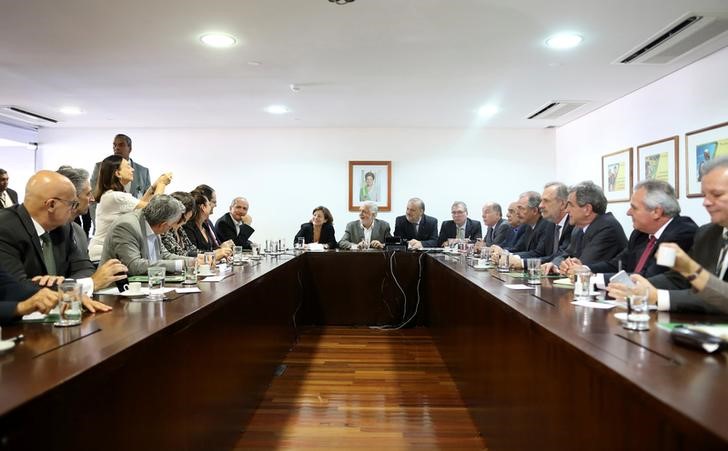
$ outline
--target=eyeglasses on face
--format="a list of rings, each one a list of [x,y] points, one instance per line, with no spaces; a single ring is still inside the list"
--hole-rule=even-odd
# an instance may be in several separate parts
[[[71,200],[67,200],[56,197],[52,197],[51,199],[60,201],[67,205],[68,205],[71,210],[75,210],[79,205],[79,201],[76,199]]]

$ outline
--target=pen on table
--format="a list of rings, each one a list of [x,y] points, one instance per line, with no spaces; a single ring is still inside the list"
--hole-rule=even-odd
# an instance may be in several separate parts
[[[19,335],[12,337],[8,338],[5,340],[3,341],[12,341],[16,343],[17,343],[23,340],[24,339],[24,335],[23,334],[19,334]]]

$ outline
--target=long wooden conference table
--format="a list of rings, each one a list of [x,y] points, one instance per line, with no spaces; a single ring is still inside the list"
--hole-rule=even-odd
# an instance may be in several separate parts
[[[236,268],[220,283],[199,283],[203,293],[182,295],[166,302],[135,302],[116,296],[101,297],[114,311],[85,317],[81,326],[60,329],[48,324],[20,324],[2,328],[3,339],[22,333],[26,339],[0,359],[0,449],[228,449],[236,442],[288,350],[295,344],[297,327],[312,325],[398,325],[411,318],[407,326],[428,326],[489,449],[606,450],[624,449],[687,450],[728,449],[728,371],[725,353],[706,355],[671,344],[668,333],[653,325],[648,333],[622,330],[611,311],[572,306],[570,290],[552,286],[549,280],[535,290],[519,291],[504,287],[504,282],[522,281],[494,272],[479,272],[446,255],[399,252],[331,252],[281,256]],[[696,319],[673,316],[670,321]]]

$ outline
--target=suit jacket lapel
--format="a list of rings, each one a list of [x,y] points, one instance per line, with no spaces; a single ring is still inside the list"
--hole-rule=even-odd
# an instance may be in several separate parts
[[[419,225],[416,229],[415,225],[408,222],[410,226],[413,230],[413,232],[417,231],[414,235],[417,240],[421,242],[421,235],[425,225],[426,221],[425,222],[426,216],[423,215],[420,221]]]
[[[372,230],[371,234],[372,240],[376,240],[380,235],[381,224],[380,224],[379,220],[375,219],[373,221]]]
[[[31,218],[24,205],[20,205],[17,209],[17,213],[23,226],[30,237],[38,261],[40,262],[44,269],[44,273],[47,274],[47,268],[45,268],[42,251],[40,243],[40,238],[37,234]]]
[[[578,228],[572,232],[572,239],[573,247],[571,244],[570,247],[573,251],[573,256],[580,256],[582,247],[582,242],[584,235],[583,228]]]
[[[142,211],[141,210],[137,213],[138,217],[141,235],[141,239],[142,257],[149,260],[150,258],[147,240],[147,236],[146,221]]]
[[[529,250],[531,249],[531,245],[535,235],[536,235],[536,230],[542,220],[540,217],[536,224],[532,227],[528,224],[525,226],[529,228],[526,229],[526,233],[529,233],[529,235],[526,242],[526,249]]]
[[[357,221],[353,228],[352,227],[351,236],[351,241],[353,244],[357,244],[361,242],[362,241],[364,236],[363,233],[363,228],[360,221]]]

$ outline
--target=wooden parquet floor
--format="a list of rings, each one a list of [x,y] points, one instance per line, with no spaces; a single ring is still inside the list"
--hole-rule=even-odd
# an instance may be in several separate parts
[[[427,330],[420,328],[386,332],[364,328],[327,327],[303,330],[298,343],[283,362],[287,367],[283,375],[276,377],[236,446],[237,450],[266,449],[332,449],[343,450],[367,448],[376,450],[405,449],[485,449],[484,441],[477,432],[453,382]]]

